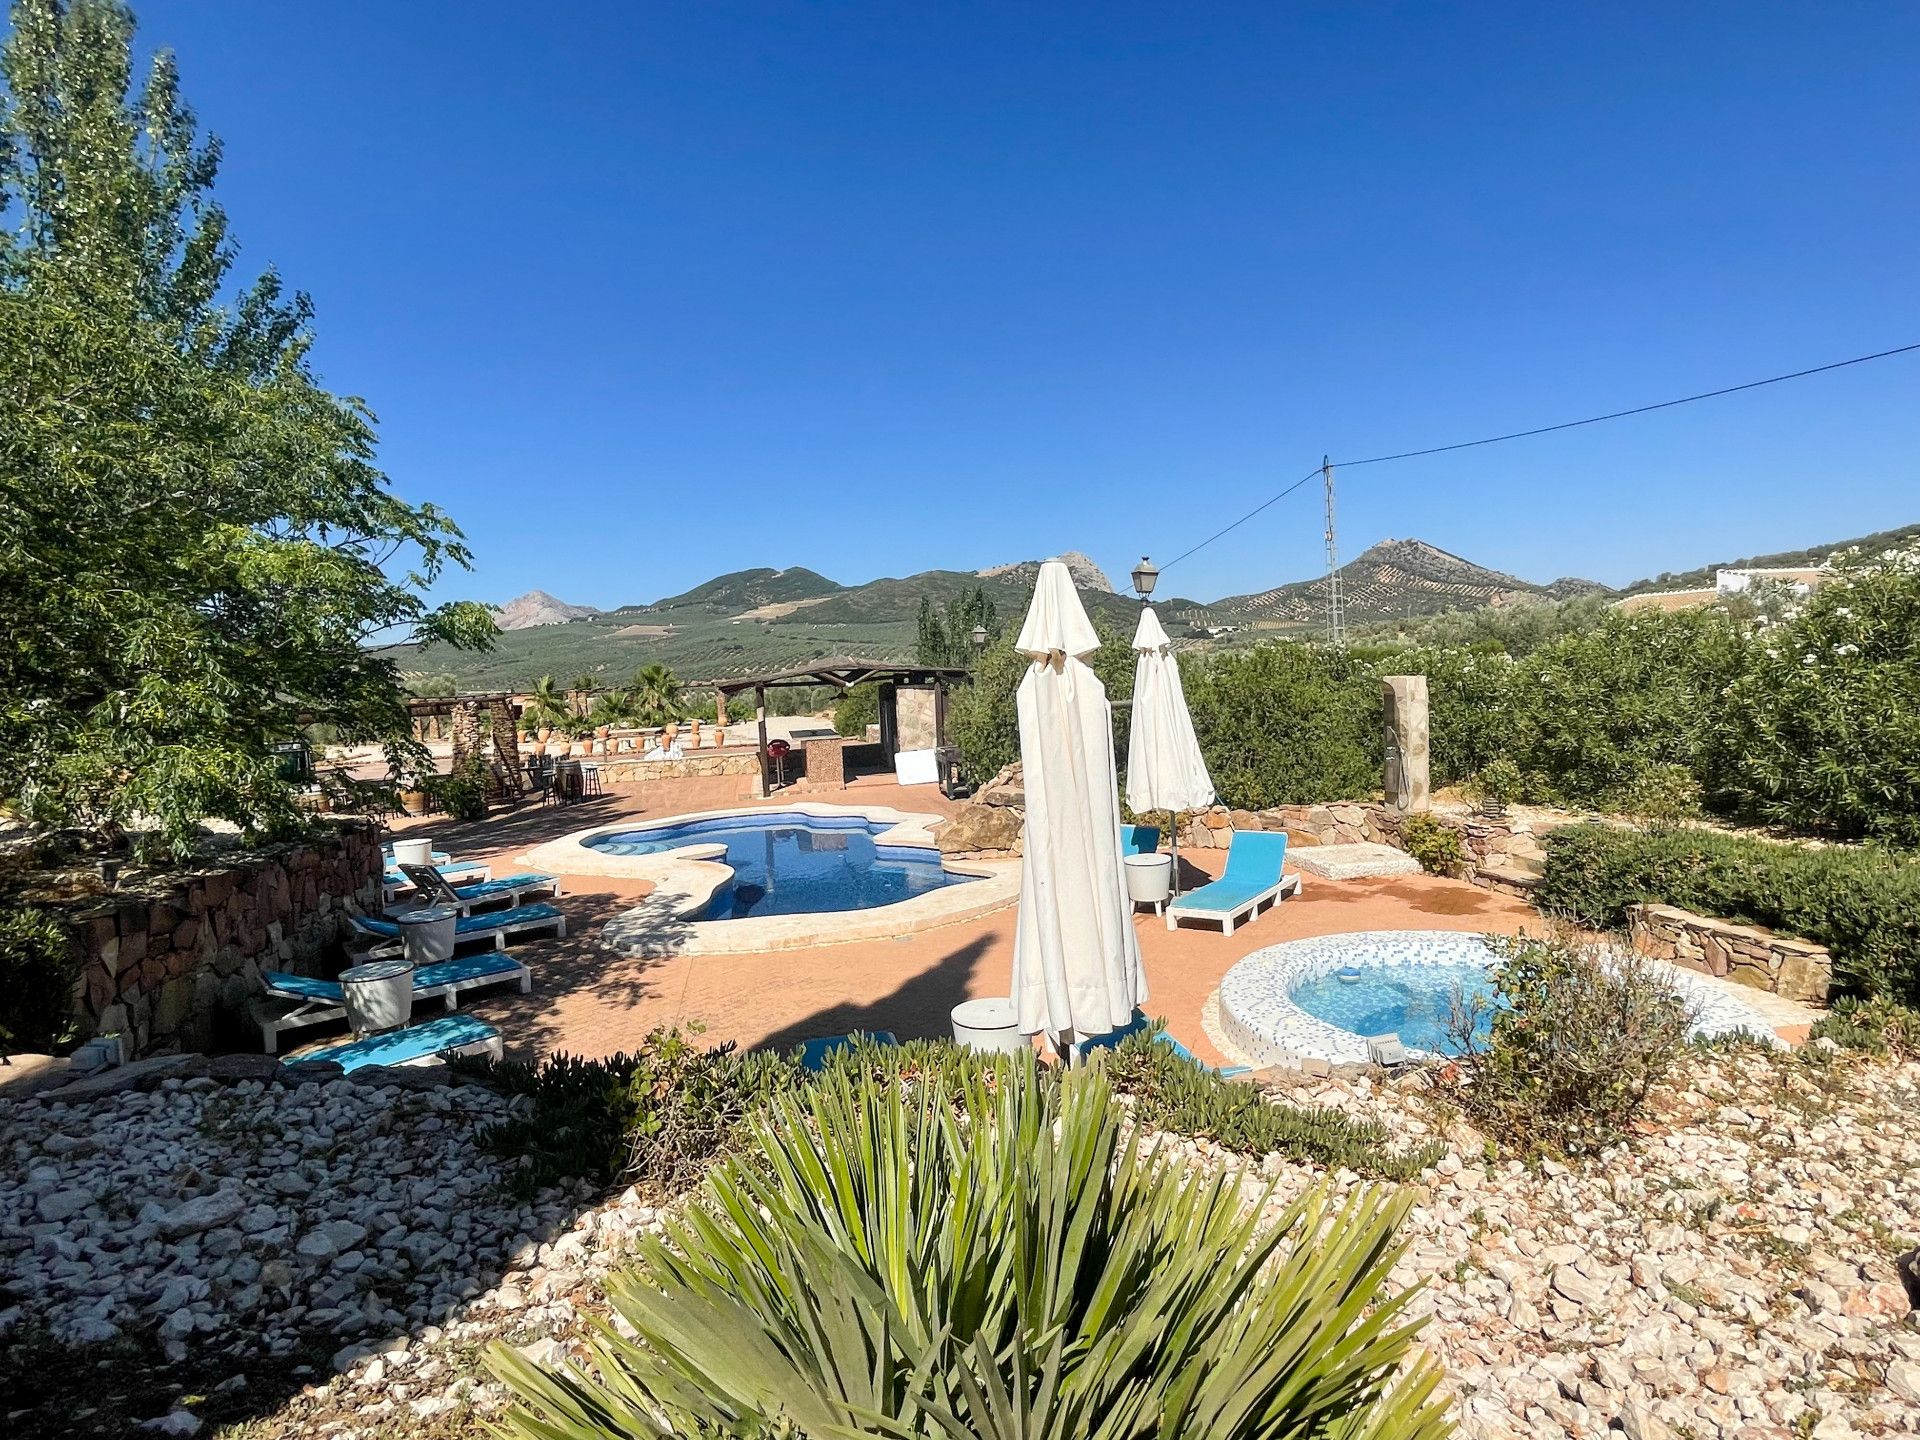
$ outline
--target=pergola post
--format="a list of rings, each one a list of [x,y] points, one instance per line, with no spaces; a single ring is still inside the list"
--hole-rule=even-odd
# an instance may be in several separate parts
[[[727,709],[727,693],[724,689],[716,688],[715,693],[716,726],[722,730],[728,722]]]
[[[459,774],[481,754],[482,724],[480,701],[470,698],[462,698],[455,701],[453,714],[451,768],[452,773]]]
[[[500,785],[510,795],[518,799],[521,793],[521,759],[518,741],[518,724],[510,695],[501,695],[491,702],[490,727],[494,758],[500,768]]]
[[[761,771],[763,796],[772,794],[770,758],[768,752],[766,686],[762,684],[755,687],[755,692],[758,751]]]

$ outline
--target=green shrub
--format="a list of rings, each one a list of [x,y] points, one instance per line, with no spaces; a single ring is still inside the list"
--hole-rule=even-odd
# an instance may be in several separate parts
[[[431,802],[457,821],[484,820],[488,815],[487,782],[484,767],[476,760],[456,772],[431,778],[426,785]]]
[[[1383,754],[1380,689],[1376,673],[1362,657],[1332,649],[1283,642],[1209,657],[1205,663],[1183,669],[1183,681],[1196,731],[1222,804],[1254,810],[1287,803],[1313,803],[1365,797],[1377,792],[1382,784]]]
[[[1526,781],[1516,762],[1507,755],[1496,755],[1471,777],[1464,788],[1469,798],[1481,805],[1497,812],[1520,797],[1526,787]]]
[[[1830,1039],[1844,1048],[1902,1059],[1920,1056],[1920,1010],[1889,999],[1864,999],[1843,996],[1811,1029],[1810,1039]]]
[[[1114,1085],[1133,1099],[1135,1118],[1154,1129],[1209,1138],[1228,1150],[1252,1156],[1279,1153],[1325,1166],[1395,1180],[1410,1180],[1437,1162],[1443,1149],[1437,1145],[1395,1151],[1384,1128],[1329,1109],[1306,1109],[1269,1101],[1253,1086],[1224,1080],[1213,1071],[1154,1039],[1157,1026],[1129,1037],[1103,1058]]]
[[[68,1040],[75,1024],[74,985],[79,972],[79,954],[64,926],[49,911],[30,906],[0,907],[0,1053],[41,1052]]]
[[[1428,873],[1451,876],[1460,874],[1465,864],[1465,850],[1459,832],[1428,812],[1409,814],[1402,823],[1402,839],[1406,849]]]
[[[1415,1348],[1404,1295],[1388,1297],[1388,1274],[1402,1250],[1394,1235],[1413,1198],[1365,1188],[1335,1210],[1319,1190],[1288,1206],[1273,1224],[1242,1198],[1239,1175],[1197,1176],[1171,1156],[1136,1146],[1098,1066],[1059,1080],[1040,1076],[1029,1054],[958,1082],[940,1070],[909,1086],[835,1071],[750,1124],[753,1144],[712,1175],[700,1204],[641,1246],[634,1270],[608,1284],[609,1299],[628,1331],[601,1330],[590,1371],[543,1369],[503,1344],[488,1359],[519,1399],[502,1419],[507,1434],[553,1440],[619,1435],[1003,1437],[1043,1440],[1152,1435],[1167,1440],[1333,1435],[1438,1440],[1449,1428],[1435,1393],[1439,1367]]]
[[[948,735],[960,750],[966,777],[975,785],[984,783],[1019,756],[1016,698],[1018,687],[1031,661],[1013,649],[1016,625],[1003,632],[974,663],[972,682],[951,692],[948,702]],[[1102,631],[1102,645],[1086,662],[1102,682],[1112,702],[1130,698],[1136,657],[1127,640]],[[1114,713],[1116,754],[1124,758],[1127,747],[1127,712],[1117,707]]]
[[[879,716],[878,686],[873,684],[855,686],[848,690],[834,707],[833,717],[836,733],[844,737],[864,738],[868,725],[877,723]]]
[[[1650,1090],[1684,1050],[1693,1017],[1688,1006],[1636,955],[1599,946],[1524,935],[1516,938],[1488,937],[1498,957],[1492,971],[1496,999],[1458,1004],[1449,1024],[1449,1040],[1457,1055],[1452,1089],[1463,1110],[1486,1132],[1523,1148],[1568,1153],[1593,1150],[1613,1141],[1641,1109]]]
[[[1592,630],[1566,635],[1513,664],[1502,712],[1486,719],[1500,730],[1501,748],[1526,779],[1522,793],[1511,798],[1581,808],[1610,806],[1655,768],[1677,765],[1695,777],[1707,793],[1726,792],[1723,692],[1745,669],[1749,645],[1746,631],[1721,611],[1710,609],[1672,614],[1615,615]]]
[[[1588,825],[1563,828],[1546,837],[1547,863],[1536,900],[1546,911],[1594,928],[1615,929],[1624,926],[1630,905],[1648,902],[1670,904],[1710,916],[1763,926],[1827,946],[1832,951],[1838,980],[1851,989],[1913,1003],[1920,1002],[1920,861],[1876,848],[1789,845],[1698,829],[1635,831],[1612,826]]]
[[[1683,766],[1674,764],[1656,764],[1641,770],[1609,798],[1608,808],[1618,813],[1656,824],[1671,825],[1699,816],[1701,809],[1701,787],[1694,775]]]
[[[1838,838],[1871,838],[1920,847],[1920,557],[1895,555],[1870,568],[1852,566],[1816,591],[1787,623],[1761,631],[1747,673],[1729,688],[1723,707],[1733,774],[1744,808],[1763,820]]]
[[[769,1095],[799,1083],[796,1063],[767,1051],[738,1055],[732,1043],[708,1049],[697,1048],[677,1027],[650,1031],[636,1054],[589,1060],[557,1053],[534,1067],[520,1062],[461,1061],[460,1068],[507,1094],[531,1100],[523,1113],[484,1129],[479,1140],[492,1153],[516,1161],[511,1182],[513,1192],[525,1199],[545,1187],[580,1177],[604,1186],[624,1179],[666,1194],[686,1188],[733,1141],[744,1116]]]

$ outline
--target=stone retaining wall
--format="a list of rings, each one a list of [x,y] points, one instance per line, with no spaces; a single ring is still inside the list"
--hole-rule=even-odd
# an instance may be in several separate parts
[[[314,842],[274,847],[226,867],[184,872],[162,884],[107,896],[65,912],[83,959],[77,997],[78,1016],[87,1034],[122,1033],[129,1058],[172,1050],[199,1050],[247,1043],[243,1014],[265,968],[293,969],[312,964],[347,933],[344,901],[350,897],[367,910],[379,909],[382,859],[377,830],[362,822],[340,822]]]
[[[733,749],[693,752],[678,760],[646,760],[635,757],[608,757],[596,761],[604,784],[634,784],[652,780],[727,775],[759,776],[760,770],[757,748]]]
[[[1797,1001],[1825,1004],[1833,979],[1831,955],[1825,947],[1766,929],[1703,916],[1664,904],[1638,904],[1629,909],[1629,933],[1637,951]]]
[[[1181,845],[1191,848],[1226,848],[1234,830],[1286,831],[1295,846],[1373,843],[1405,848],[1402,813],[1375,800],[1311,805],[1284,805],[1256,812],[1215,807],[1183,818]],[[1553,829],[1579,822],[1579,816],[1527,809],[1496,818],[1455,806],[1434,808],[1427,812],[1460,835],[1470,881],[1493,888],[1525,889],[1544,871],[1545,853],[1542,838]]]

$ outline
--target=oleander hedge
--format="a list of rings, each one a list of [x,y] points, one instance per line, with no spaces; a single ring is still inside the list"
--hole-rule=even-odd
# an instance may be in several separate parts
[[[1790,845],[1690,828],[1638,831],[1596,824],[1567,827],[1546,837],[1547,867],[1535,901],[1548,912],[1597,928],[1620,928],[1631,905],[1644,902],[1669,904],[1711,916],[1765,927],[1826,945],[1833,953],[1837,979],[1850,990],[1914,1003],[1920,1000],[1920,861],[1881,848]]]

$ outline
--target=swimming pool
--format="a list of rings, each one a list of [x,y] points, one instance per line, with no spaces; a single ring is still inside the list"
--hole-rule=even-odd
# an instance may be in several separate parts
[[[588,848],[619,856],[646,856],[699,846],[706,857],[732,867],[733,877],[716,892],[700,919],[712,920],[864,910],[890,905],[954,885],[970,883],[977,877],[947,871],[936,848],[876,844],[875,837],[897,826],[890,820],[775,812],[711,817],[590,837],[582,842]]]
[[[1218,993],[1218,1024],[1226,1048],[1255,1065],[1290,1065],[1308,1057],[1346,1064],[1368,1061],[1368,1036],[1397,1035],[1410,1053],[1443,1054],[1456,1050],[1449,1033],[1454,1000],[1493,999],[1488,971],[1495,957],[1485,937],[1474,933],[1429,931],[1372,931],[1330,935],[1282,943],[1254,952],[1228,970]],[[1742,1032],[1770,1042],[1778,1039],[1762,1015],[1737,995],[1679,967],[1649,962],[1695,1012],[1694,1035],[1705,1036]],[[1480,1018],[1481,1033],[1492,1019],[1489,1012]]]

